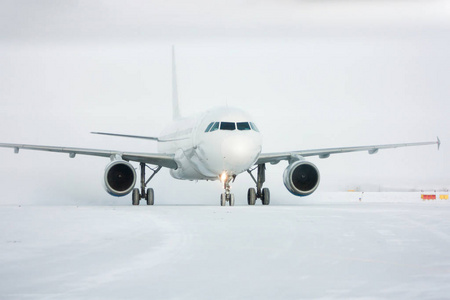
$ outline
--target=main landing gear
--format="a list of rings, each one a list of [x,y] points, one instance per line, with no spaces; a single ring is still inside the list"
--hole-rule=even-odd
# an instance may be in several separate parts
[[[236,176],[235,175],[231,176],[228,176],[224,173],[220,178],[224,185],[224,188],[225,192],[221,194],[220,201],[221,206],[226,206],[227,201],[228,202],[230,206],[234,206],[235,202],[235,198],[234,195],[230,191],[231,188],[230,183],[235,180]]]
[[[268,188],[263,188],[263,185],[265,181],[265,164],[259,164],[258,166],[252,169],[246,171],[249,173],[256,185],[256,191],[255,188],[249,188],[248,191],[248,205],[255,205],[256,199],[261,199],[263,205],[269,205],[270,203],[270,192]],[[257,170],[257,178],[256,180],[252,173],[256,168]]]
[[[141,182],[141,188],[134,188],[132,192],[132,204],[135,205],[139,205],[141,199],[146,199],[147,205],[154,205],[154,191],[151,187],[146,190],[146,186],[151,179],[156,175],[162,167],[161,166],[155,167],[157,168],[152,168],[141,162],[140,164]],[[150,169],[153,173],[149,178],[148,180],[145,180],[146,175],[145,174],[145,169],[146,167]]]

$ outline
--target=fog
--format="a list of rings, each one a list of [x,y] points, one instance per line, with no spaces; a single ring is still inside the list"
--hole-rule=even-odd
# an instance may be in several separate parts
[[[311,158],[321,172],[321,185],[318,192],[347,190],[362,186],[382,186],[401,190],[449,187],[449,159],[450,61],[448,57],[450,42],[450,6],[448,1],[325,1],[233,1],[225,3],[208,1],[164,1],[124,3],[120,1],[1,1],[0,8],[0,142],[157,152],[154,142],[90,135],[91,130],[156,136],[171,119],[171,44],[176,46],[180,107],[185,116],[219,105],[239,106],[252,114],[264,137],[263,152],[270,152],[345,146],[430,141],[439,136],[443,144],[439,152],[432,146],[381,151],[375,155],[364,153],[333,155],[327,159]],[[130,204],[130,197],[114,198],[104,192],[101,183],[107,159],[81,156],[71,159],[66,155],[22,150],[18,156],[9,149],[0,149],[1,169],[2,203],[107,204]],[[222,186],[217,182],[187,182],[174,180],[165,169],[150,183],[155,189],[156,203],[218,203]],[[268,167],[266,186],[272,189],[272,203],[298,203],[302,200],[291,195],[283,186],[282,175],[286,163]],[[246,191],[253,183],[247,174],[241,174],[233,185],[237,203],[245,203]]]

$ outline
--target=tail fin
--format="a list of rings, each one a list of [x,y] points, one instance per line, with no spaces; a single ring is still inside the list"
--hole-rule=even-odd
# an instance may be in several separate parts
[[[176,47],[172,46],[172,95],[173,115],[173,119],[179,119],[180,117],[179,107],[178,102],[177,80],[176,72],[175,57],[175,48]]]

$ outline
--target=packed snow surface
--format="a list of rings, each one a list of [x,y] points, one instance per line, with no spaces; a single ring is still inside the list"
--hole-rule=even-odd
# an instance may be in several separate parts
[[[231,207],[209,206],[73,206],[0,206],[0,299],[295,299],[304,298],[427,299],[446,298],[450,293],[450,201],[423,201],[415,194],[378,199],[375,193],[362,199],[333,202],[333,196],[327,196],[326,201],[308,202],[291,206],[239,206]]]

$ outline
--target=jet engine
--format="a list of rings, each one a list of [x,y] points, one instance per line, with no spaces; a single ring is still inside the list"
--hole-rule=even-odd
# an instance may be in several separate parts
[[[292,163],[286,168],[283,175],[283,179],[285,187],[294,195],[299,196],[307,196],[313,193],[317,188],[319,184],[320,178],[320,174],[318,169],[313,163],[309,162],[303,160]]]
[[[134,167],[128,162],[121,160],[114,160],[107,165],[105,170],[104,181],[105,190],[111,195],[116,196],[124,196],[130,193],[133,189],[135,185],[136,181],[136,173]]]

